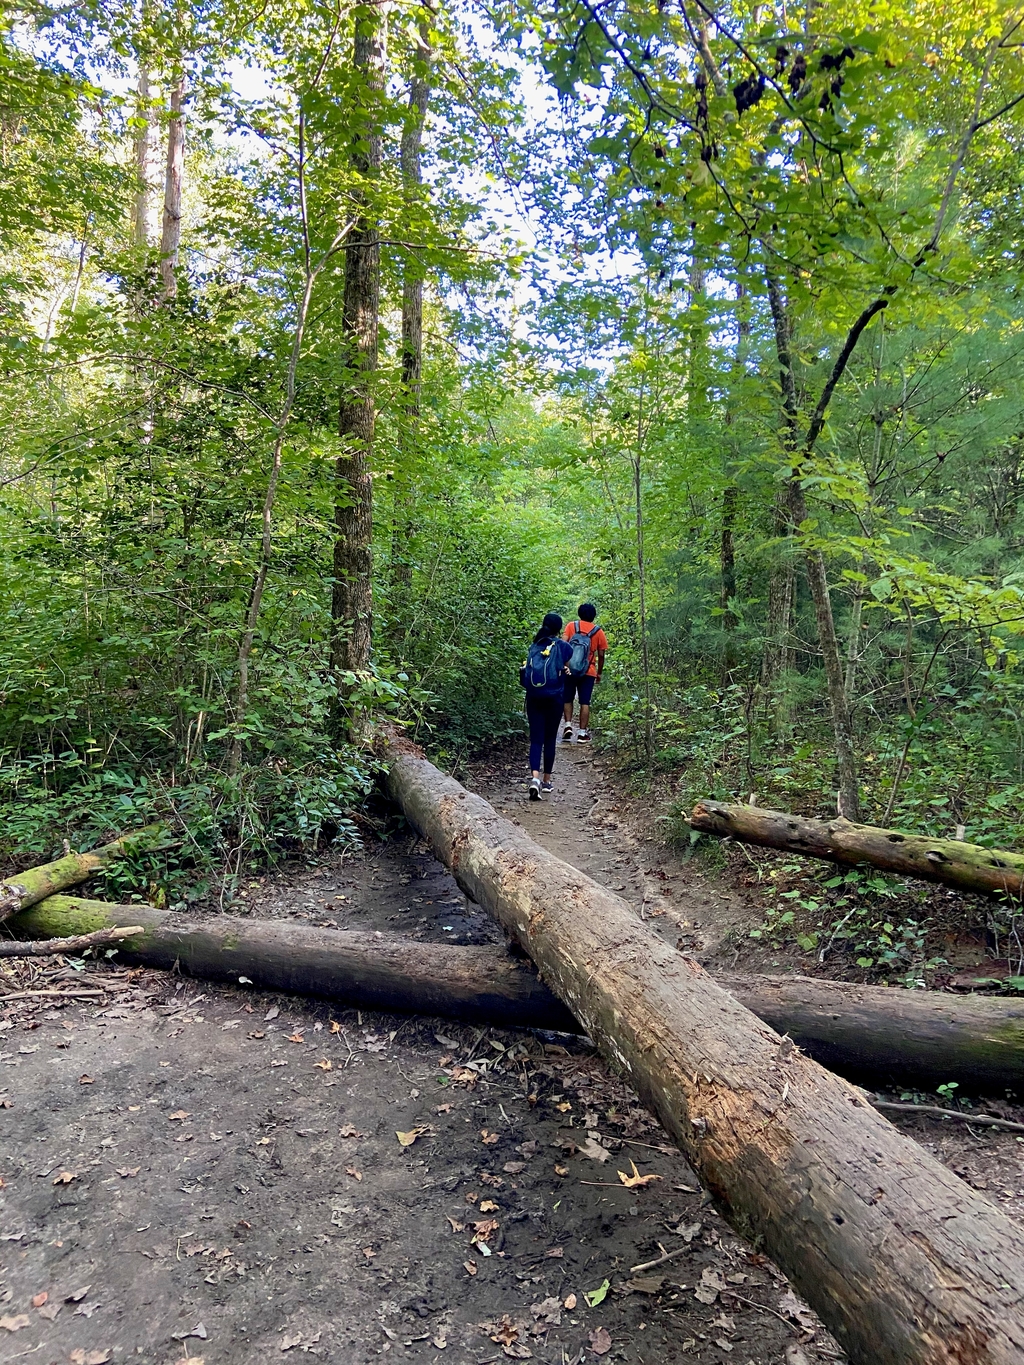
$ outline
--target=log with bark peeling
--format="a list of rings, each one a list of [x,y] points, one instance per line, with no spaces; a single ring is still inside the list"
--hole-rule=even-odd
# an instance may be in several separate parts
[[[147,926],[133,942],[118,949],[121,960],[157,967],[176,966],[194,975],[232,981],[244,974],[255,986],[321,995],[354,1006],[473,1019],[509,1027],[536,1027],[578,1032],[580,1025],[537,977],[530,964],[510,958],[504,947],[464,947],[424,943],[409,939],[226,916],[190,921],[137,905],[118,906],[68,897],[51,897],[9,924],[18,935],[82,933],[83,927],[144,917]],[[963,1090],[1016,1088],[1024,1084],[1024,1001],[837,983],[810,978],[730,975],[717,980],[739,1001],[830,1069],[875,1084],[904,1080],[918,1084],[957,1080]],[[76,939],[52,938],[48,943],[0,942],[0,956],[79,951],[90,944],[88,933]],[[93,934],[124,935],[126,931],[94,928]]]
[[[693,830],[853,866],[867,864],[889,872],[934,882],[973,892],[1020,896],[1024,887],[1024,855],[1003,850],[994,850],[956,840],[931,838],[851,822],[841,818],[826,822],[753,806],[704,800],[695,806],[689,821]]]
[[[48,956],[83,952],[97,947],[118,943],[122,940],[143,933],[143,926],[133,924],[124,926],[108,928],[78,935],[38,941],[24,941],[20,940],[0,941],[0,958]]]
[[[140,829],[90,851],[82,853],[68,852],[58,860],[28,869],[0,883],[0,922],[51,895],[86,880],[114,860],[128,853],[162,846],[168,838],[168,832],[164,824],[158,823]]]
[[[118,961],[185,971],[190,975],[237,983],[241,977],[256,986],[336,999],[352,1007],[439,1015],[519,1027],[576,1030],[579,1025],[538,978],[532,964],[495,948],[426,944],[410,939],[385,938],[375,932],[325,930],[278,921],[221,916],[192,920],[140,905],[121,906],[68,896],[52,896],[13,919],[8,927],[21,938],[96,933],[131,917],[143,930],[119,946]]]
[[[533,958],[545,980],[580,1020],[608,1059],[625,1072],[689,1160],[734,1228],[764,1246],[833,1331],[856,1365],[1019,1365],[1024,1359],[1024,1230],[876,1113],[856,1089],[801,1054],[641,921],[627,903],[540,847],[520,828],[419,756],[391,744],[389,792],[470,896],[490,911]]]

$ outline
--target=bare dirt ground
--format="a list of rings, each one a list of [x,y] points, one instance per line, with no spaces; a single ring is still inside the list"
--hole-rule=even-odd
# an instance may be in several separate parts
[[[758,1250],[735,1238],[705,1201],[683,1159],[584,1040],[387,1016],[120,968],[115,960],[81,968],[5,964],[0,975],[0,1346],[0,1361],[233,1365],[309,1356],[346,1365],[383,1359],[479,1365],[530,1358],[551,1365],[597,1361],[813,1365],[842,1358],[833,1342]],[[754,912],[742,893],[688,867],[635,832],[643,821],[590,750],[562,752],[553,801],[530,805],[517,756],[474,765],[470,781],[543,843],[624,894],[663,931],[712,960],[732,961],[731,941]],[[500,941],[500,934],[417,841],[395,824],[357,856],[337,854],[251,878],[234,911],[464,943]],[[979,1135],[912,1119],[916,1137],[1013,1214],[1024,1211],[1019,1142],[1010,1134]],[[15,998],[21,990],[65,992]]]

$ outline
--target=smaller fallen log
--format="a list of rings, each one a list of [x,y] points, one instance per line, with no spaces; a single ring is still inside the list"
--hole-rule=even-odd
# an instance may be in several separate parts
[[[8,924],[19,936],[69,934],[92,928],[76,939],[50,937],[49,943],[0,943],[0,956],[67,950],[114,931],[102,927],[130,918],[143,925],[119,949],[120,960],[162,968],[177,967],[195,976],[235,981],[243,974],[256,986],[318,995],[361,1007],[469,1019],[510,1027],[536,1027],[578,1032],[581,1027],[525,962],[510,957],[505,948],[429,944],[367,932],[320,930],[305,925],[222,916],[192,921],[139,905],[120,906],[68,897],[51,897]],[[920,1085],[957,1080],[965,1090],[1020,1088],[1024,1082],[1024,1000],[854,985],[810,978],[728,975],[717,980],[737,1000],[823,1065],[848,1077],[873,1084],[906,1081]]]
[[[101,930],[70,937],[62,937],[40,941],[0,941],[0,958],[31,957],[84,952],[95,947],[117,942],[144,932],[143,926],[132,925]]]
[[[987,1114],[979,1114],[968,1111],[954,1111],[939,1106],[883,1101],[872,1097],[873,1107],[884,1112],[899,1112],[909,1114],[922,1114],[933,1117],[947,1118],[979,1126],[996,1128],[1024,1134],[1024,1124],[1018,1123]]]
[[[829,822],[751,806],[704,800],[695,805],[690,820],[691,827],[701,832],[822,859],[849,866],[866,864],[894,873],[984,894],[1020,896],[1024,890],[1024,855],[1004,850],[994,850],[950,839],[938,839],[854,823],[839,817]]]
[[[58,860],[28,869],[0,883],[0,922],[57,892],[84,881],[116,859],[130,852],[147,850],[163,846],[168,837],[167,827],[160,822],[132,832],[98,848],[82,853],[69,852]]]
[[[425,944],[411,939],[386,938],[372,931],[323,930],[293,923],[218,915],[203,919],[188,919],[143,905],[122,906],[65,896],[52,896],[11,920],[8,929],[22,937],[98,933],[130,917],[142,927],[118,948],[119,961],[185,972],[193,976],[237,983],[241,977],[255,986],[339,1000],[348,1006],[394,1012],[437,1015],[514,1027],[536,1027],[564,1031],[580,1031],[572,1015],[539,979],[531,963],[496,948]]]

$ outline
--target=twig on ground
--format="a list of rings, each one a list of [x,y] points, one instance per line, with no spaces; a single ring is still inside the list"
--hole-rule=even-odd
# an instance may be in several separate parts
[[[11,1001],[37,997],[45,997],[69,999],[83,997],[93,997],[108,994],[103,988],[81,989],[66,991],[47,989],[21,991],[0,995],[0,1002]]]
[[[669,1252],[665,1250],[661,1243],[656,1243],[663,1254],[656,1259],[630,1267],[630,1274],[634,1274],[651,1269],[684,1254],[690,1250],[689,1244]]]
[[[877,1110],[921,1114],[954,1119],[965,1123],[991,1127],[998,1127],[1017,1132],[1024,1133],[1024,1124],[985,1114],[978,1114],[949,1110],[938,1106],[891,1102],[873,1100],[873,1105]]]
[[[789,1319],[769,1306],[745,1298],[728,1287],[723,1291],[719,1291],[740,1302],[756,1309],[773,1315],[793,1330],[799,1332],[799,1328]]]
[[[113,942],[145,932],[143,927],[138,925],[98,930],[87,934],[47,940],[25,941],[14,940],[0,942],[0,958],[45,956],[57,954],[80,952],[95,946]]]
[[[643,1142],[622,1137],[618,1139],[622,1143],[656,1151],[665,1155],[672,1156],[679,1156],[679,1149],[664,1145],[657,1145]]]

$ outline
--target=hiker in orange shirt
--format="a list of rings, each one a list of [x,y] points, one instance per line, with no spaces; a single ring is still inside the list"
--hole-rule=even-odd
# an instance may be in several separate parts
[[[591,738],[589,727],[590,706],[594,685],[601,680],[608,646],[607,638],[602,628],[596,625],[596,607],[590,603],[582,603],[578,608],[578,620],[568,623],[564,632],[564,638],[572,647],[564,688],[564,716],[565,726],[562,737],[563,741],[571,740],[573,730],[573,705],[575,698],[579,697],[579,729],[577,733],[577,742],[589,742]]]

